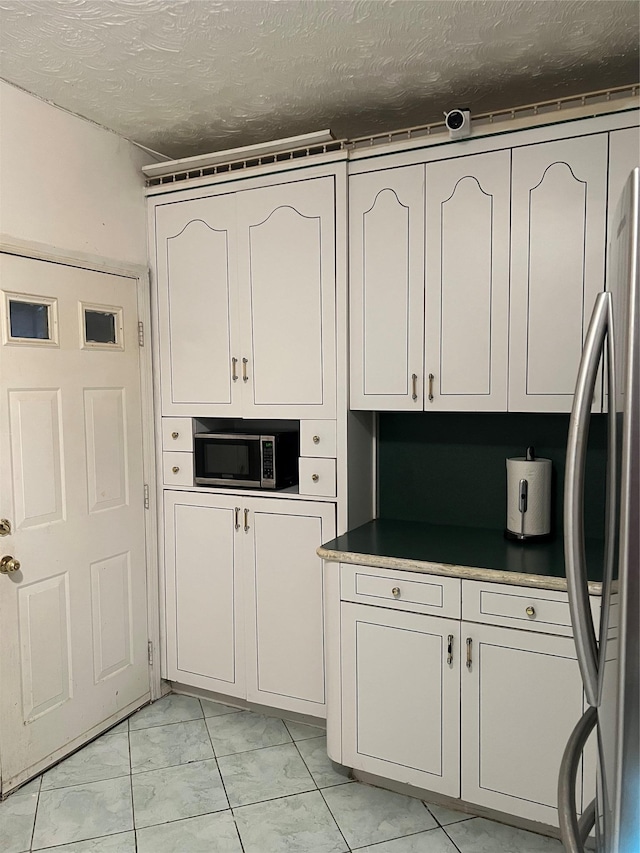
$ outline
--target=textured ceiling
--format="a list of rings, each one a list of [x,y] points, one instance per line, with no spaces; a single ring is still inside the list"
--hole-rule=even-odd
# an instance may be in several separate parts
[[[155,0],[0,0],[0,77],[62,107],[101,124],[134,141],[176,158],[328,128],[338,137],[351,137],[439,120],[443,110],[462,105],[478,112],[635,82],[638,76],[638,2],[539,0],[497,2],[438,0]]]

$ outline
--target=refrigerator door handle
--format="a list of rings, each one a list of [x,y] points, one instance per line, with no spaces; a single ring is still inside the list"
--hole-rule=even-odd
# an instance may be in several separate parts
[[[580,719],[574,729],[565,748],[560,767],[558,786],[558,812],[561,837],[566,853],[585,853],[584,844],[595,821],[595,801],[588,806],[579,821],[576,814],[576,778],[582,753],[586,742],[597,722],[597,709],[591,706]]]
[[[585,462],[592,402],[597,374],[612,313],[610,293],[603,292],[598,295],[587,332],[578,374],[568,433],[565,479],[564,506],[564,544],[568,597],[577,655],[587,700],[591,706],[597,706],[598,696],[598,656],[595,633],[590,609],[587,578],[584,535],[584,494]]]

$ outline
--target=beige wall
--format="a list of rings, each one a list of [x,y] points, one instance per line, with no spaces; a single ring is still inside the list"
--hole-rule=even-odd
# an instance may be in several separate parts
[[[88,253],[120,261],[147,265],[145,210],[141,166],[154,161],[153,157],[116,135],[48,104],[0,80],[0,233],[9,237],[46,244],[64,250]]]

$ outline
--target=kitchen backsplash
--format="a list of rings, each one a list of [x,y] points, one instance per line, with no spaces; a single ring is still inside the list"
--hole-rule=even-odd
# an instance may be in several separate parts
[[[552,496],[552,533],[562,535],[562,510],[566,444],[569,416],[560,414],[456,413],[379,413],[379,514],[381,518],[407,519],[435,523],[497,529],[504,528],[506,519],[506,457],[523,456],[527,446],[533,445],[537,456],[550,458],[553,463]],[[604,537],[604,506],[606,459],[606,415],[596,415],[591,418],[588,450],[585,495],[585,530],[588,537],[600,538]]]

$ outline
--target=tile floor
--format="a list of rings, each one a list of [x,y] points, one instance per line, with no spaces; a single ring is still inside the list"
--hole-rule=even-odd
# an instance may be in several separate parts
[[[323,730],[173,693],[141,711],[0,803],[0,850],[4,853],[28,853],[44,850],[60,853],[349,853],[562,853],[560,842],[355,782],[338,773],[326,756]]]

